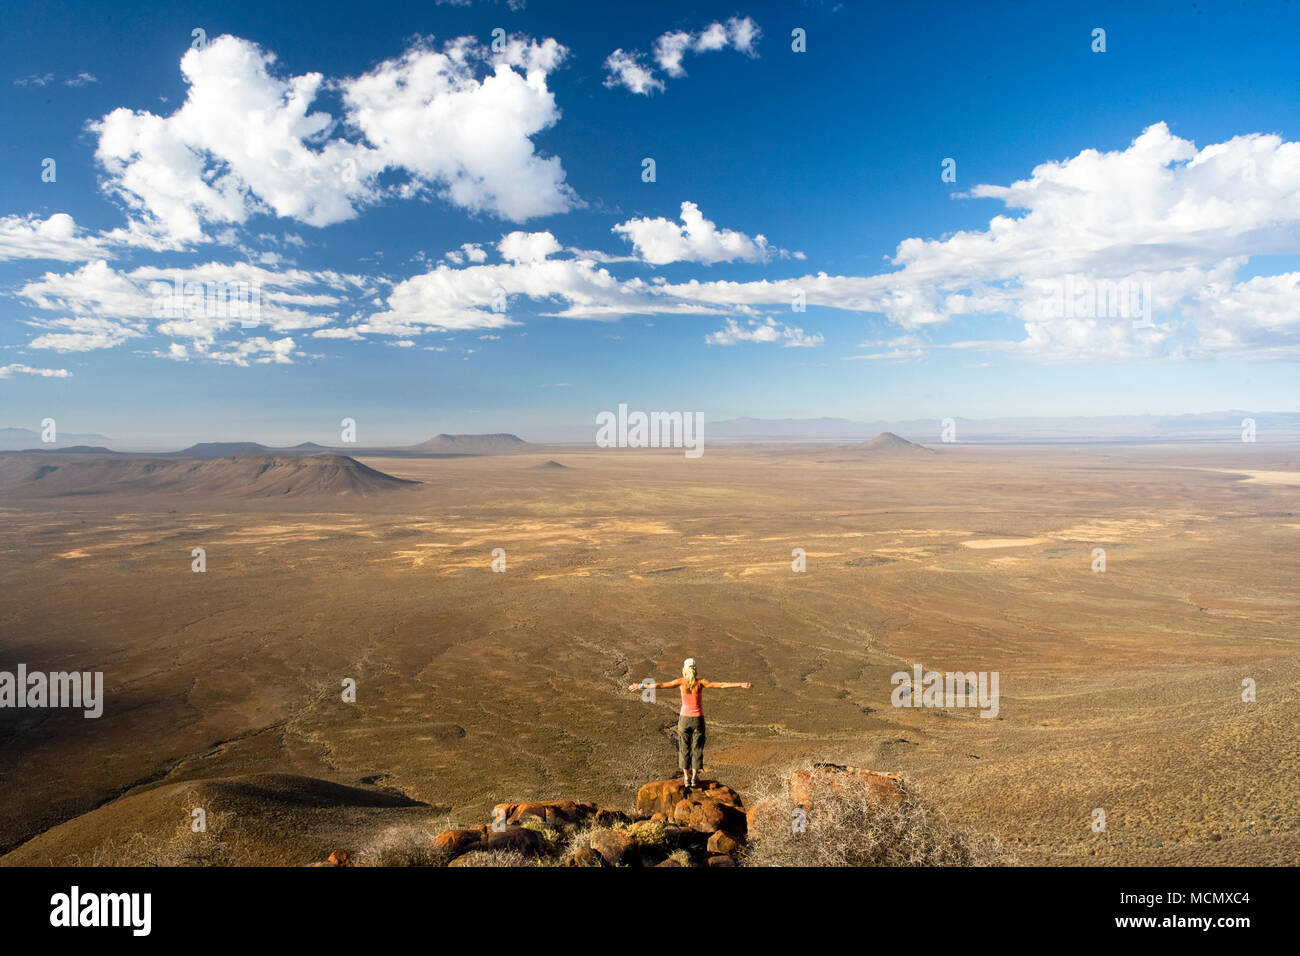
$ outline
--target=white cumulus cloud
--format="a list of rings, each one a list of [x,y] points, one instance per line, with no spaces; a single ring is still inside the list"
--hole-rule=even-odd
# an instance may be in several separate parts
[[[613,226],[611,231],[628,239],[641,259],[652,264],[665,264],[684,261],[710,263],[740,260],[753,262],[766,261],[771,253],[767,240],[762,234],[752,237],[731,229],[718,229],[715,223],[705,218],[694,202],[682,202],[680,224],[661,217],[633,219]]]
[[[253,214],[269,214],[320,227],[353,218],[360,208],[393,195],[408,196],[431,189],[456,206],[514,221],[564,211],[577,203],[558,158],[538,156],[530,138],[558,121],[559,111],[545,81],[567,53],[553,38],[539,43],[514,36],[497,52],[470,38],[451,40],[439,51],[421,43],[360,77],[329,81],[318,72],[282,78],[275,69],[275,55],[242,38],[222,36],[182,56],[181,71],[189,88],[183,105],[167,117],[120,107],[90,126],[99,136],[96,155],[107,176],[104,189],[122,200],[134,216],[130,228],[140,244],[184,244],[206,240],[205,225],[244,224]],[[332,87],[340,92],[344,107],[341,118],[311,107],[321,92]],[[404,172],[410,180],[387,190],[377,180],[386,169]]]

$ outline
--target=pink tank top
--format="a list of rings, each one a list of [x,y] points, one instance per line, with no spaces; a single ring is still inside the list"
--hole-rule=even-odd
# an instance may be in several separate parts
[[[697,683],[695,692],[689,694],[684,683],[679,686],[681,697],[680,716],[697,717],[702,717],[702,699],[703,683]]]

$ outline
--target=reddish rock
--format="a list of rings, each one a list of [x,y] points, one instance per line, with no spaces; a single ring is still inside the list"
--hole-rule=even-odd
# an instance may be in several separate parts
[[[476,849],[461,855],[448,863],[448,867],[468,867],[478,865],[491,860],[491,855],[485,851],[480,849]]]
[[[687,797],[686,788],[680,779],[652,781],[642,786],[637,795],[637,810],[640,815],[649,816],[655,813],[663,813],[667,817],[677,803]]]
[[[708,858],[707,863],[708,867],[737,867],[737,862],[733,857],[725,855],[713,855]]]
[[[733,855],[742,848],[741,842],[722,830],[714,831],[709,837],[706,846],[707,851],[712,854]]]
[[[434,838],[434,849],[441,855],[448,857],[455,857],[480,847],[486,832],[486,827],[475,829],[464,829],[444,831]]]
[[[596,850],[589,846],[580,846],[574,853],[568,864],[569,866],[590,867],[597,867],[605,865],[604,859]]]
[[[598,809],[594,816],[594,821],[597,827],[607,828],[612,826],[616,823],[620,823],[625,824],[634,822],[634,818],[627,813],[619,810],[602,809]]]
[[[783,812],[773,800],[762,800],[748,808],[746,812],[747,822],[747,837],[752,838],[761,833],[772,833],[792,826],[792,816]]]
[[[790,785],[792,799],[798,805],[808,808],[812,806],[812,793],[816,786],[828,784],[834,791],[839,792],[849,788],[861,789],[874,800],[884,803],[900,803],[904,794],[903,780],[900,775],[825,763],[817,764],[810,770],[800,770],[792,774]]]
[[[507,826],[504,830],[496,831],[489,830],[482,848],[490,851],[503,850],[515,850],[522,853],[529,854],[537,853],[541,849],[542,843],[542,836],[535,831],[521,826]]]
[[[346,849],[336,849],[329,854],[328,861],[332,865],[345,867],[354,865],[351,855]]]
[[[594,830],[591,835],[591,846],[608,865],[615,866],[622,864],[629,865],[635,862],[638,847],[635,839],[627,830]]]
[[[661,813],[670,818],[673,810],[680,801],[691,797],[703,797],[737,808],[744,806],[740,796],[731,788],[712,780],[702,780],[688,790],[679,778],[650,782],[641,787],[637,796],[637,810],[640,815],[649,817],[656,813]]]
[[[743,808],[743,803],[739,794],[731,788],[716,781],[708,780],[702,780],[694,787],[690,788],[689,796],[701,795],[721,803],[737,808]]]
[[[594,804],[569,801],[542,801],[514,804],[499,804],[494,807],[493,819],[503,819],[507,824],[518,825],[529,819],[536,819],[553,826],[565,826],[579,823],[595,814],[597,809]]]
[[[667,814],[662,812],[655,812],[650,815],[651,822],[666,823],[668,820]]]
[[[710,833],[721,830],[740,836],[747,832],[747,823],[744,811],[733,806],[704,796],[692,796],[677,803],[673,808],[672,819],[677,824],[701,832]]]

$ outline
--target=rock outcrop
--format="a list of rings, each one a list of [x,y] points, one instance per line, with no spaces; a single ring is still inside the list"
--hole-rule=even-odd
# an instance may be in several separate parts
[[[678,779],[647,782],[637,794],[635,813],[600,807],[592,803],[568,801],[504,803],[494,806],[491,825],[442,832],[434,839],[436,853],[451,866],[478,865],[486,854],[499,850],[512,851],[529,858],[552,855],[551,861],[570,866],[736,866],[745,852],[747,823],[743,801],[736,791],[716,781],[702,781],[689,789]],[[553,858],[558,851],[564,859]]]
[[[443,831],[433,839],[433,856],[444,865],[458,867],[541,861],[553,865],[596,867],[644,866],[649,867],[735,867],[745,860],[750,836],[767,828],[790,827],[790,820],[773,803],[762,801],[748,809],[737,791],[717,781],[703,780],[688,789],[679,778],[648,782],[637,791],[634,812],[601,807],[594,803],[563,800],[496,804],[489,825]],[[906,794],[901,776],[822,762],[792,774],[789,792],[795,804],[812,811],[812,793],[858,788],[876,803],[902,802]],[[348,853],[341,850],[331,855],[330,865],[351,865]]]

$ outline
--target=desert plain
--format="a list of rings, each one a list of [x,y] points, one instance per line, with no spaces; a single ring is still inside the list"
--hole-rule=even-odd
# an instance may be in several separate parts
[[[706,773],[743,793],[803,762],[824,760],[901,774],[954,822],[999,841],[1019,864],[1300,864],[1300,446],[1229,443],[1188,445],[939,446],[923,454],[834,445],[711,446],[694,461],[677,450],[546,448],[517,454],[427,458],[360,456],[366,467],[414,483],[363,494],[329,485],[252,496],[218,480],[132,491],[34,493],[29,485],[0,483],[0,669],[103,671],[106,706],[97,720],[73,710],[0,710],[0,865],[127,862],[133,841],[183,830],[197,804],[225,829],[235,863],[298,864],[320,859],[339,843],[362,847],[395,828],[479,825],[497,802],[565,797],[625,805],[640,783],[676,773],[674,695],[644,702],[629,683],[674,678],[691,655],[706,679],[753,682],[753,690],[708,691]],[[997,672],[1001,697],[996,718],[965,707],[895,708],[891,675],[916,667],[943,672]],[[206,571],[192,570],[194,548],[204,548]]]

